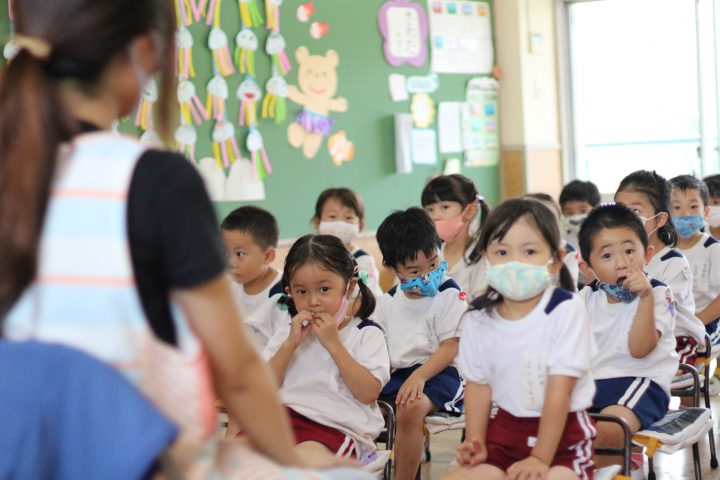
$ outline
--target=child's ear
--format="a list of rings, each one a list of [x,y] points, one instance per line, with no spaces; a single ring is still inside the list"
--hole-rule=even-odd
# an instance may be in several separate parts
[[[319,228],[320,220],[318,217],[314,217],[312,220],[312,223],[316,230],[319,231]]]
[[[477,215],[479,208],[479,206],[475,201],[467,206],[462,216],[464,221],[469,222],[471,222]]]
[[[653,256],[655,252],[654,246],[650,245],[646,248],[645,255],[645,265],[649,264],[649,263]]]
[[[703,212],[703,217],[704,219],[708,219],[710,211],[710,207],[709,206],[705,206]]]
[[[579,260],[578,265],[580,270],[587,279],[591,279],[595,276],[591,270],[591,268],[587,262],[583,260]]]
[[[364,231],[365,225],[365,224],[364,220],[360,220],[359,223],[359,230],[360,232]]]
[[[352,277],[354,278],[351,278],[348,284],[348,289],[346,293],[346,299],[350,299],[355,290],[355,288],[358,282],[358,278]]]
[[[276,248],[274,247],[268,247],[265,252],[265,256],[264,261],[265,265],[268,265],[275,261],[276,257]]]
[[[665,226],[669,220],[669,213],[667,212],[659,212],[658,215],[655,220],[656,220],[656,227],[659,229]]]
[[[285,285],[284,290],[287,295],[291,295],[290,287],[286,286]]]
[[[553,263],[552,271],[555,273],[560,271],[564,263],[563,260],[567,252],[567,251],[564,247],[560,247],[557,253],[557,257]]]

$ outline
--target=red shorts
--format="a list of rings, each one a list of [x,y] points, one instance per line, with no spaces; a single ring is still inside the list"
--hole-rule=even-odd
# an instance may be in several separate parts
[[[487,435],[488,463],[506,472],[512,464],[529,457],[537,439],[540,417],[523,418],[517,417],[500,408],[496,417],[489,424]],[[563,466],[569,468],[583,480],[588,480],[593,478],[595,467],[592,459],[594,454],[593,443],[596,432],[594,421],[584,412],[569,412],[564,431],[552,462],[551,466]]]
[[[683,363],[688,365],[695,366],[697,359],[697,342],[694,338],[687,336],[676,336],[676,349],[679,359],[679,363]]]
[[[350,458],[357,458],[357,447],[354,440],[344,433],[336,429],[315,422],[287,407],[290,418],[291,427],[295,437],[296,445],[306,441],[315,441],[325,446],[332,452],[341,457]]]

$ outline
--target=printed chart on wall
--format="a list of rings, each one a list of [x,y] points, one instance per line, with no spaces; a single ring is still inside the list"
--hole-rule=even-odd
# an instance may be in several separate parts
[[[428,0],[428,8],[431,42],[432,71],[440,73],[486,74],[491,72],[494,62],[490,8],[488,2],[445,0]]]
[[[494,79],[489,77],[480,77],[469,80],[466,95],[466,101],[463,105],[462,123],[463,141],[465,152],[465,166],[493,166],[498,164],[499,159],[498,107],[497,103],[499,83]]]

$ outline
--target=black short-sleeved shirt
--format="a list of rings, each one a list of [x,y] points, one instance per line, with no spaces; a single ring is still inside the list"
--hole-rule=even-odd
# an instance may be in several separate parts
[[[142,155],[132,176],[128,198],[128,227],[130,248],[135,277],[144,310],[156,335],[167,342],[175,343],[175,334],[169,304],[169,292],[173,289],[192,288],[217,277],[225,271],[225,261],[215,213],[203,182],[196,169],[182,155],[161,151],[149,150]]]

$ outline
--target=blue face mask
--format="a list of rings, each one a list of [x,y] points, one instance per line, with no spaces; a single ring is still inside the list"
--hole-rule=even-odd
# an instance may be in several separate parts
[[[672,217],[672,221],[680,237],[685,238],[690,238],[704,226],[704,220],[702,216],[698,215],[693,215],[691,216],[682,216]]]
[[[637,293],[633,292],[625,287],[618,285],[613,285],[598,281],[598,287],[602,290],[607,294],[620,301],[624,303],[630,303],[637,297]]]
[[[422,276],[413,278],[406,278],[400,277],[400,286],[401,290],[409,293],[418,294],[424,296],[435,296],[444,277],[447,270],[447,262],[443,261],[438,268]]]

